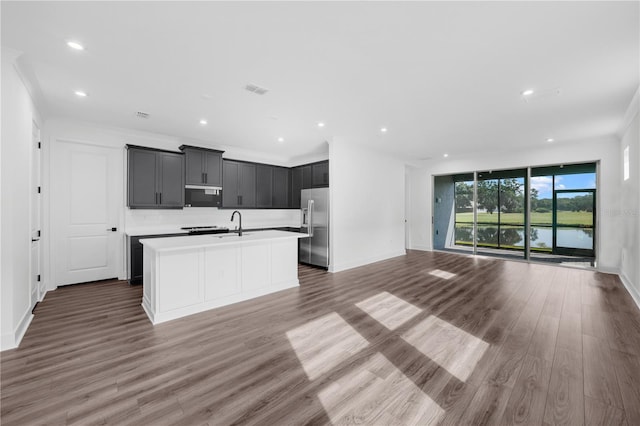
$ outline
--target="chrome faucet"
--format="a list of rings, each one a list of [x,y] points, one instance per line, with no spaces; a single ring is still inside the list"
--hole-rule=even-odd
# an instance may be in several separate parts
[[[236,214],[237,213],[239,217],[239,223],[238,232],[239,236],[242,236],[242,217],[240,211],[237,210],[232,213],[231,219],[232,223]]]

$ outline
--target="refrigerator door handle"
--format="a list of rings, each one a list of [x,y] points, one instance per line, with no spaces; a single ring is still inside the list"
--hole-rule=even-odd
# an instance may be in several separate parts
[[[308,208],[304,208],[302,209],[301,210],[301,227],[308,227]]]
[[[308,203],[308,209],[309,215],[308,220],[309,224],[308,226],[309,232],[310,237],[313,237],[314,231],[313,217],[314,215],[314,200],[309,200]]]

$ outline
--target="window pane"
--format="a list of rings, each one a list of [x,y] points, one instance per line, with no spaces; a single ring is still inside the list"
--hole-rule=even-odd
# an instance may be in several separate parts
[[[555,175],[555,190],[570,189],[595,189],[596,183],[596,173],[584,173],[580,174]]]

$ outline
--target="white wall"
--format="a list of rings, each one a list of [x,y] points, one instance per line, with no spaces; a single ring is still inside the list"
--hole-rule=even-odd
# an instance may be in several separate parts
[[[405,204],[405,166],[403,162],[365,148],[336,139],[329,143],[330,190],[330,271],[334,272],[405,254],[404,208]]]
[[[482,153],[462,158],[452,158],[427,164],[423,167],[411,169],[413,208],[411,213],[412,221],[412,249],[432,250],[432,227],[431,223],[433,191],[432,176],[483,170],[497,170],[533,166],[600,161],[597,212],[597,255],[598,269],[618,273],[620,264],[620,240],[623,231],[620,226],[621,215],[620,206],[621,189],[620,184],[621,162],[618,138],[612,137],[572,144],[559,142],[527,150]]]
[[[1,193],[0,234],[1,238],[0,263],[1,336],[0,343],[0,350],[12,348],[18,345],[32,318],[30,295],[30,240],[31,196],[32,130],[34,121],[39,124],[40,118],[30,95],[15,67],[16,53],[3,49],[1,75],[1,154],[0,189]]]
[[[43,140],[47,141],[44,154],[45,158],[44,176],[50,188],[57,177],[53,175],[49,166],[57,145],[61,141],[67,141],[122,148],[123,169],[126,174],[126,154],[125,145],[130,144],[177,151],[180,145],[187,144],[225,150],[223,157],[288,166],[283,160],[235,148],[207,145],[201,142],[148,132],[103,126],[92,123],[62,119],[54,119],[46,121],[43,131]],[[159,227],[167,230],[186,225],[218,225],[233,228],[238,222],[230,223],[231,211],[212,208],[191,208],[180,210],[132,210],[125,207],[120,216],[119,230],[122,243],[119,247],[118,259],[122,259],[119,275],[120,280],[126,278],[125,239],[123,233],[131,229],[147,228],[151,230]],[[241,210],[243,217],[243,228],[300,226],[299,210],[268,210]],[[55,268],[51,268],[51,241],[45,248],[44,267],[45,286],[49,290],[55,289],[55,281],[52,275]],[[44,202],[45,207],[44,216],[49,218],[54,201],[49,196],[50,191],[45,191]],[[47,221],[44,228],[46,235],[50,235],[55,225]],[[121,186],[119,195],[126,207],[126,188]],[[126,186],[126,176],[123,180]]]
[[[624,148],[629,146],[629,157],[630,175],[628,180],[624,181],[622,166],[618,176],[621,183],[621,213],[620,224],[624,231],[622,237],[620,276],[640,308],[640,132],[639,128],[640,90],[636,94],[627,112],[620,145],[620,156],[622,160]]]

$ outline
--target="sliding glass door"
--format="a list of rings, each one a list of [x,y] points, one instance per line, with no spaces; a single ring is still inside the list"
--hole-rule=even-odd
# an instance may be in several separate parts
[[[525,211],[526,207],[525,192],[525,186],[526,170],[518,169],[519,170],[485,171],[477,173],[477,231],[476,240],[477,252],[483,254],[498,254],[513,257],[524,257],[525,239]]]
[[[438,237],[438,244],[433,247],[481,254],[521,258],[564,263],[569,262],[595,265],[596,213],[596,163],[563,165],[507,170],[491,170],[440,177],[435,179],[434,232]]]

